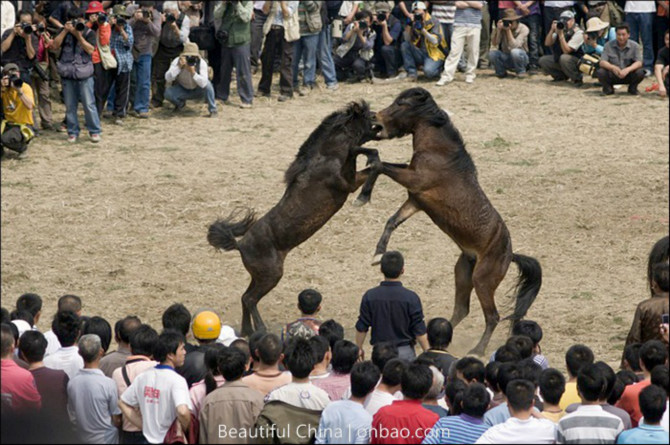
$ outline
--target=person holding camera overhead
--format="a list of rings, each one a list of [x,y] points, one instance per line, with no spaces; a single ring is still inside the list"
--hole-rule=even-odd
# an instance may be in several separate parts
[[[91,1],[85,14],[87,19],[86,26],[95,33],[96,41],[95,48],[92,54],[92,58],[94,69],[94,86],[96,107],[99,116],[101,116],[104,103],[111,87],[111,75],[110,70],[106,70],[102,63],[99,46],[109,46],[111,37],[111,28],[101,2],[97,1]]]
[[[582,46],[584,42],[584,35],[582,30],[577,26],[574,12],[567,10],[560,14],[559,20],[553,21],[550,29],[545,39],[545,45],[552,48],[551,54],[540,58],[539,63],[542,70],[545,74],[550,75],[555,81],[572,80],[575,86],[579,88],[583,86],[582,74],[579,70],[578,66],[579,60],[583,53]]]
[[[342,43],[336,48],[334,59],[338,80],[342,81],[346,80],[352,83],[358,82],[366,78],[372,79],[370,63],[373,57],[373,49],[376,36],[375,32],[371,29],[372,17],[370,11],[360,11],[355,14],[355,19],[352,23],[348,25],[343,35]]]
[[[489,54],[490,63],[494,66],[497,77],[502,78],[507,77],[507,70],[513,70],[518,78],[527,77],[526,68],[529,62],[528,51],[528,44],[529,28],[520,22],[521,17],[516,13],[514,9],[505,9],[502,19],[497,22],[492,38],[492,45],[499,49],[491,50]]]
[[[217,111],[214,89],[208,78],[208,66],[205,60],[200,57],[199,50],[197,44],[190,42],[185,44],[183,52],[176,58],[172,62],[170,68],[165,75],[166,81],[173,84],[165,92],[165,99],[175,105],[174,111],[178,111],[185,107],[186,100],[192,99],[199,100],[206,99],[208,105],[209,117],[216,117]]]
[[[29,11],[21,11],[19,15],[19,19],[13,28],[5,30],[2,36],[2,42],[0,46],[3,66],[10,63],[16,64],[20,70],[21,79],[26,83],[31,84],[31,77],[32,69],[38,48],[39,42],[38,38],[35,32],[36,28],[33,24],[33,14]]]
[[[84,18],[84,10],[77,8],[70,8],[67,14],[67,20],[62,31],[54,38],[53,45],[54,50],[61,49],[60,55],[57,65],[63,89],[63,93],[66,109],[66,122],[68,137],[68,142],[73,143],[77,141],[80,131],[77,113],[78,105],[81,101],[84,110],[86,126],[92,142],[99,142],[101,130],[100,121],[95,102],[94,87],[94,70],[92,58],[96,43],[96,37],[94,32],[86,26]]]
[[[16,63],[7,63],[2,70],[1,91],[3,115],[1,134],[0,158],[5,156],[4,146],[17,152],[20,158],[25,157],[28,144],[34,136],[32,128],[34,124],[32,112],[34,105],[34,98],[32,88],[21,79],[20,69]]]
[[[133,65],[133,59],[132,50],[134,42],[134,34],[128,22],[130,15],[127,11],[125,6],[121,5],[114,5],[110,19],[110,24],[112,27],[112,32],[110,42],[110,48],[117,61],[117,69],[111,70],[110,89],[112,84],[115,84],[114,107],[113,116],[117,125],[122,125],[126,115],[129,101],[130,85],[130,76]],[[109,95],[109,90],[103,96],[106,100]]]
[[[133,16],[130,22],[134,37],[134,48],[136,56],[133,67],[135,73],[136,81],[135,97],[133,103],[134,115],[139,118],[148,118],[151,89],[153,50],[153,44],[155,39],[160,37],[162,18],[161,14],[154,10],[154,1],[138,1],[139,7],[133,11],[130,6],[128,9]]]

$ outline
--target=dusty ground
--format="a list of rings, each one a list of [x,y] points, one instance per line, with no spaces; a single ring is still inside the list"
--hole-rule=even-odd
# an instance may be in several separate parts
[[[322,90],[283,104],[267,99],[258,100],[251,111],[224,106],[215,120],[200,117],[205,105],[190,105],[180,118],[167,111],[157,111],[149,121],[129,118],[123,128],[104,122],[103,142],[97,146],[83,139],[76,145],[68,145],[63,134],[52,133],[34,143],[27,161],[7,160],[2,163],[2,306],[11,307],[21,292],[37,292],[46,300],[39,327],[47,331],[59,296],[70,292],[84,297],[84,314],[105,316],[111,323],[129,313],[159,327],[161,311],[173,302],[184,302],[191,310],[212,306],[226,322],[238,328],[241,312],[239,300],[249,281],[237,252],[217,253],[205,241],[208,224],[239,206],[250,206],[263,213],[278,201],[283,191],[282,175],[304,140],[326,115],[349,101],[365,98],[376,108],[386,107],[405,85],[345,85],[335,94]],[[543,267],[545,284],[527,316],[540,322],[544,330],[543,349],[553,365],[563,369],[563,353],[577,341],[592,346],[597,358],[616,365],[637,303],[648,296],[645,280],[647,254],[654,242],[668,232],[668,103],[651,94],[631,98],[620,89],[615,97],[599,98],[597,87],[579,91],[538,76],[525,81],[497,79],[484,70],[473,86],[458,80],[444,89],[424,82],[440,105],[450,110],[478,168],[481,184],[509,227],[516,251],[538,258]],[[379,270],[368,265],[384,223],[405,198],[402,188],[387,178],[380,179],[371,204],[361,209],[347,204],[322,230],[288,256],[283,280],[259,305],[266,321],[274,329],[295,317],[296,293],[312,286],[325,295],[321,317],[340,320],[351,339],[361,295],[380,280]],[[453,296],[453,266],[459,253],[454,244],[421,213],[397,229],[389,248],[402,251],[407,259],[405,285],[422,296],[426,318],[451,315]],[[472,348],[483,330],[483,316],[475,298],[470,315],[456,330],[453,351],[460,354]],[[411,158],[411,139],[375,143],[385,160],[400,162]],[[512,266],[496,297],[504,315],[510,312],[509,294],[517,268]],[[501,324],[488,350],[502,343],[509,327]]]

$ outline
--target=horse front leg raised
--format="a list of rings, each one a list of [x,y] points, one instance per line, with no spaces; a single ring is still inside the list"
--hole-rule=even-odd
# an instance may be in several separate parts
[[[421,209],[409,198],[392,217],[390,217],[386,224],[382,235],[377,245],[372,265],[376,265],[380,263],[383,255],[386,251],[390,238],[394,230],[401,224]]]
[[[377,179],[382,172],[381,169],[374,169],[369,171],[361,192],[357,198],[353,203],[354,206],[359,207],[368,203],[371,198],[371,194]],[[393,166],[397,168],[407,168],[408,164],[400,164],[384,163],[382,164]],[[357,173],[357,179],[358,177],[358,171]]]

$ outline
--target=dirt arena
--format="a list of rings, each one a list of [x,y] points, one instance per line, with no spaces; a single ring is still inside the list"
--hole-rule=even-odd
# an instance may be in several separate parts
[[[206,106],[191,103],[179,118],[168,109],[154,112],[150,120],[127,119],[124,128],[103,121],[103,142],[95,146],[83,136],[76,145],[68,145],[64,134],[50,133],[33,144],[28,160],[9,159],[2,162],[2,306],[10,308],[22,292],[37,292],[45,301],[40,328],[47,331],[59,296],[69,292],[83,297],[85,315],[102,315],[111,322],[131,313],[158,327],[163,309],[177,301],[192,309],[213,307],[225,321],[238,329],[241,315],[240,298],[250,280],[237,252],[218,253],[206,243],[206,229],[213,220],[241,206],[253,207],[262,215],[282,197],[284,172],[304,140],[326,115],[352,100],[367,99],[375,110],[388,106],[398,92],[412,84],[343,85],[335,94],[322,89],[282,104],[273,99],[258,99],[251,111],[223,105],[216,119],[201,118]],[[614,97],[601,98],[597,87],[578,90],[540,75],[523,81],[493,78],[492,71],[482,71],[473,86],[465,84],[461,76],[447,88],[420,81],[451,114],[478,169],[481,185],[509,227],[515,251],[538,258],[543,268],[543,287],[527,318],[537,320],[544,329],[543,351],[553,365],[563,370],[565,350],[574,343],[589,344],[598,358],[617,365],[637,302],[649,296],[645,281],[647,254],[655,241],[668,232],[668,102],[650,94],[630,98],[622,88]],[[369,264],[385,221],[406,198],[403,188],[382,176],[369,205],[358,209],[348,203],[323,229],[287,257],[284,279],[259,305],[265,321],[274,330],[296,317],[296,293],[310,286],[324,295],[321,319],[334,318],[343,324],[351,340],[362,294],[381,279],[380,271]],[[454,289],[453,267],[460,251],[424,214],[417,214],[394,233],[389,248],[401,251],[406,259],[405,285],[421,295],[426,317],[451,316]],[[461,355],[474,346],[484,327],[481,310],[474,294],[469,317],[456,329],[452,351]],[[411,138],[367,144],[380,150],[383,160],[406,163],[411,157]],[[513,264],[496,297],[502,316],[511,313],[510,294],[517,270]],[[509,324],[503,322],[496,331],[487,353],[503,343]],[[58,119],[64,114],[59,104],[54,113]]]

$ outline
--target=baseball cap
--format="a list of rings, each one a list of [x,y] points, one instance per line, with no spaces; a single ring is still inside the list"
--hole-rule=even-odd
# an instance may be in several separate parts
[[[415,1],[412,5],[412,11],[419,9],[420,9],[426,12],[427,8],[426,4],[422,1]]]
[[[575,18],[575,16],[574,12],[567,10],[565,11],[564,11],[560,14],[560,18],[573,19]]]
[[[2,69],[2,74],[7,74],[12,71],[19,71],[19,68],[17,64],[13,63],[7,63]]]

